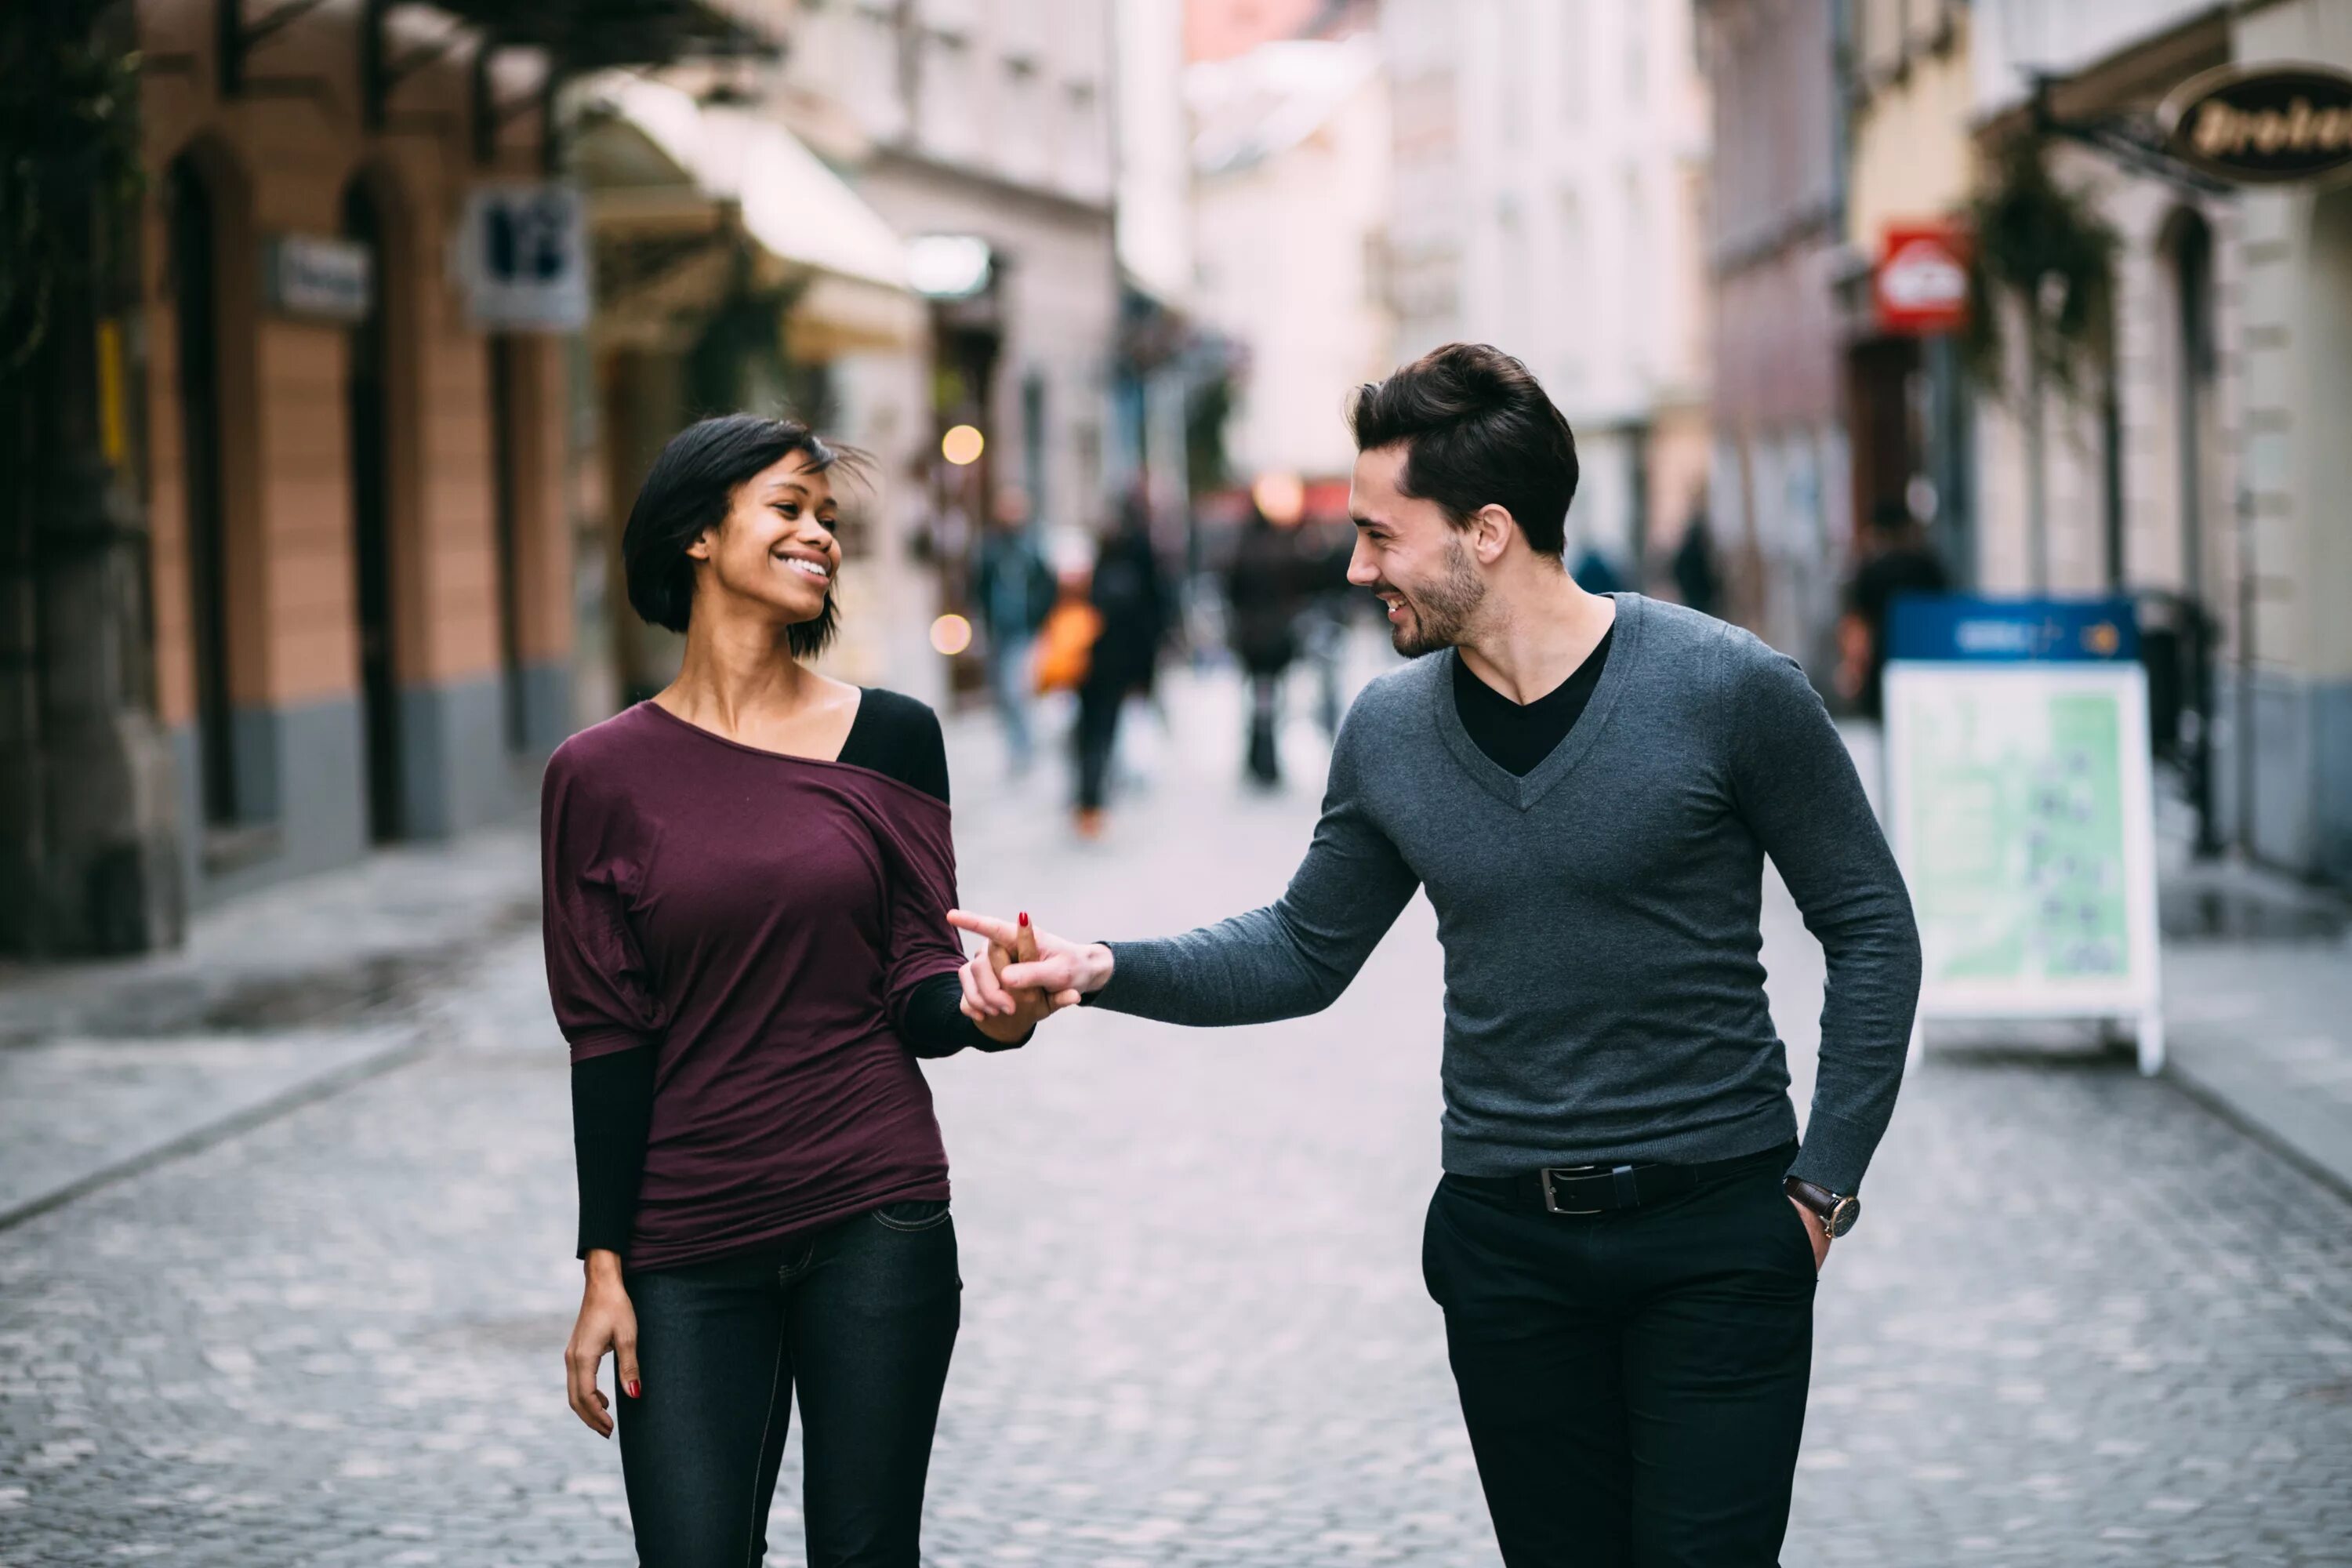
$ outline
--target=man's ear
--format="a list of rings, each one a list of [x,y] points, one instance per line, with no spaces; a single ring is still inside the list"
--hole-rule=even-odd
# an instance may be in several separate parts
[[[1481,563],[1491,566],[1497,562],[1507,548],[1517,527],[1516,521],[1508,510],[1501,506],[1490,503],[1479,509],[1471,518],[1472,550]]]

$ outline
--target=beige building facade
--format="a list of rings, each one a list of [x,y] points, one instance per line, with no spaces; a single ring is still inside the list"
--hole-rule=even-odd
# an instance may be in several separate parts
[[[2352,196],[2340,180],[2273,185],[2200,184],[2155,165],[2130,166],[2100,151],[2067,146],[2053,163],[2063,181],[2086,192],[2119,237],[2112,429],[2095,407],[2053,405],[2047,435],[2047,537],[2030,528],[2028,447],[2014,397],[1985,404],[1979,464],[1984,496],[1979,569],[1988,588],[2178,595],[2210,616],[2216,631],[2203,723],[2210,726],[2208,843],[2300,875],[2352,884],[2352,635],[2339,608],[2352,599]],[[2151,127],[2164,97],[2200,72],[2230,64],[2300,61],[2352,71],[2352,11],[2324,0],[2218,6],[2114,0],[2066,8],[1979,0],[1979,121],[1990,131],[2020,114],[2029,71],[2051,74],[2050,111],[2063,124],[2111,118]]]
[[[185,0],[146,0],[138,7],[148,200],[144,317],[156,700],[176,754],[187,889],[199,905],[279,878],[353,859],[379,842],[448,836],[510,814],[532,798],[540,759],[571,727],[572,578],[564,343],[548,334],[484,331],[469,320],[448,258],[468,192],[480,183],[542,178],[542,118],[535,105],[475,134],[481,103],[530,102],[541,67],[505,57],[472,72],[473,42],[446,16],[420,31],[373,8],[327,7],[298,16],[225,58],[217,7]],[[431,58],[392,83],[369,60]],[[268,266],[279,289],[257,289]]]

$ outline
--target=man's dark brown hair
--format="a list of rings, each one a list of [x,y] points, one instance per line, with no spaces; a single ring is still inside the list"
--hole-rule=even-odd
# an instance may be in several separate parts
[[[1557,558],[1564,553],[1566,516],[1580,474],[1571,428],[1522,362],[1489,345],[1454,342],[1437,349],[1380,381],[1358,387],[1349,415],[1360,452],[1407,445],[1401,488],[1407,496],[1435,501],[1458,527],[1489,503],[1508,510],[1535,552]]]

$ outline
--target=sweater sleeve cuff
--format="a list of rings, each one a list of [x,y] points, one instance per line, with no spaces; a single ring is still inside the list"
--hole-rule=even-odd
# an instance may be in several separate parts
[[[1788,1173],[1834,1193],[1850,1195],[1857,1193],[1879,1137],[1878,1132],[1816,1107],[1811,1111],[1799,1153]]]
[[[1164,942],[1105,942],[1114,955],[1110,979],[1099,989],[1080,998],[1083,1005],[1098,1006],[1108,1012],[1153,1016],[1153,1002],[1163,993],[1171,977],[1171,967],[1164,962]]]

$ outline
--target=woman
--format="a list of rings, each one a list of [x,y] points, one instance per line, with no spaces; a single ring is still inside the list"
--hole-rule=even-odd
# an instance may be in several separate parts
[[[622,543],[630,604],[646,620],[686,634],[681,674],[665,691],[567,741],[548,764],[542,797],[544,921],[551,997],[572,1056],[584,1300],[566,1352],[571,1406],[599,1435],[613,1435],[614,1411],[595,1384],[603,1355],[614,1354],[621,1454],[640,1561],[649,1568],[734,1568],[758,1563],[793,1394],[806,1422],[804,1504],[810,1564],[916,1564],[928,1456],[961,1308],[944,1148],[916,1057],[1021,1045],[1044,1007],[977,1025],[961,1014],[962,954],[943,919],[955,896],[944,748],[936,717],[919,701],[827,679],[806,666],[835,629],[835,450],[799,423],[738,416],[697,423],[664,448],[635,500]]]

